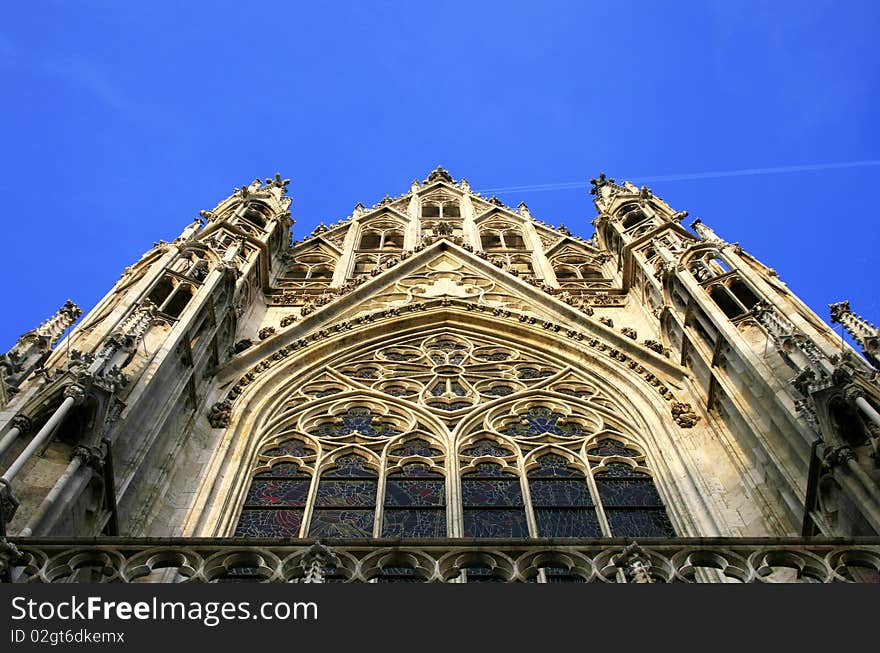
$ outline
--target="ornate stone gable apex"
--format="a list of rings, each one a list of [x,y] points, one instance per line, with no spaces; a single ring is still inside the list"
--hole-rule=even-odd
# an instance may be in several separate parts
[[[303,255],[317,253],[338,256],[342,250],[341,244],[336,242],[328,236],[322,234],[317,236],[296,244],[285,255],[287,260],[292,260]]]
[[[358,320],[374,314],[397,315],[423,305],[440,303],[451,308],[470,306],[470,310],[518,319],[541,325],[556,333],[578,332],[598,338],[613,350],[632,353],[652,368],[677,377],[681,375],[680,367],[587,314],[449,241],[443,237],[431,245],[353,288],[333,301],[318,307],[304,318],[278,329],[270,336],[231,359],[217,371],[222,379],[236,378],[261,361],[271,359],[277,352],[305,339],[312,339],[323,333],[327,336],[352,326]]]
[[[569,236],[561,236],[558,240],[551,245],[546,251],[547,256],[572,255],[585,255],[598,258],[604,258],[608,254],[586,241],[578,240]]]

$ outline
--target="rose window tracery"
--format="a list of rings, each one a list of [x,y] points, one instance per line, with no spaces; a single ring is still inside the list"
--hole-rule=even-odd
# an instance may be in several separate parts
[[[330,366],[295,390],[270,422],[257,454],[249,487],[244,491],[235,535],[246,537],[383,537],[398,538],[635,537],[670,536],[676,534],[637,431],[610,396],[572,370],[508,344],[446,332],[393,341]]]
[[[507,396],[526,389],[559,372],[559,366],[545,361],[540,361],[513,348],[456,336],[438,336],[419,339],[383,348],[354,362],[341,366],[340,371],[351,378],[368,383],[374,388],[392,396],[416,400],[434,410],[449,413],[465,410],[495,398]]]

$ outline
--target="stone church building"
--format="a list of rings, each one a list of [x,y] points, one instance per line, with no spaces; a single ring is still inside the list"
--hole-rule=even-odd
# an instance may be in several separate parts
[[[70,301],[0,359],[0,529],[0,572],[7,581],[598,582],[877,581],[880,577],[880,430],[879,331],[841,303],[832,306],[831,321],[841,323],[862,351],[856,351],[788,289],[777,273],[698,220],[684,227],[685,216],[646,188],[600,176],[592,181],[595,233],[589,241],[478,192],[439,167],[404,193],[369,207],[357,203],[351,216],[292,241],[288,181],[279,176],[243,186],[191,224],[173,242],[159,242],[127,270],[87,315]]]

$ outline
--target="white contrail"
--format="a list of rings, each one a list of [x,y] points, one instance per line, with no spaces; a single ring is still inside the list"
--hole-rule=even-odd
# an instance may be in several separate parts
[[[846,168],[880,166],[880,159],[838,163],[814,164],[744,169],[728,171],[721,171],[654,176],[637,176],[627,177],[637,183],[646,183],[678,181],[772,174],[839,169]],[[481,193],[542,191],[585,188],[590,184],[586,180],[576,182],[565,182],[479,189]]]

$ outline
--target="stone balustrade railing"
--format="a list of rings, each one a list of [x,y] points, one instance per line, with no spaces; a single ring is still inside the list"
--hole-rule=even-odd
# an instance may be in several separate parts
[[[724,538],[632,539],[404,540],[274,540],[203,538],[102,538],[89,539],[15,538],[0,542],[0,570],[6,582],[301,582],[604,582],[880,582],[880,538],[831,539],[823,538]]]

